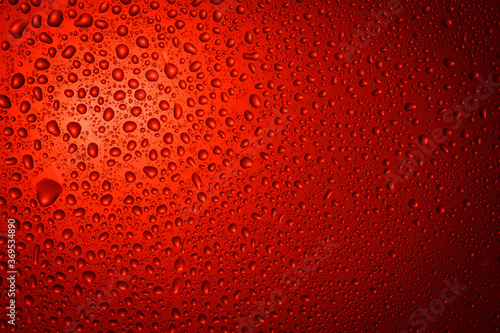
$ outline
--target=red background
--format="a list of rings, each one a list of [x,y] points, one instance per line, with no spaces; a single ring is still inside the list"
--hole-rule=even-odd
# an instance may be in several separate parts
[[[1,214],[1,331],[31,332],[399,332],[403,331],[490,332],[499,331],[499,227],[498,223],[499,113],[499,11],[497,1],[404,1],[395,9],[385,2],[365,1],[217,1],[177,2],[131,1],[40,1],[3,1],[0,5],[1,33],[0,119],[2,155]],[[17,218],[17,328],[7,324],[7,219]],[[426,325],[411,325],[410,315],[441,296],[445,279],[468,287]],[[432,148],[430,153],[414,157],[420,161],[393,186],[387,183],[388,172],[399,177],[398,166],[418,148],[415,139]],[[463,112],[454,120],[444,111],[466,100],[474,105],[468,118]],[[484,100],[472,100],[481,78],[490,79],[491,90],[480,87]],[[58,27],[46,20],[57,9],[64,18]],[[391,15],[375,20],[373,14],[392,9]],[[35,65],[40,57],[51,65],[41,70]],[[433,147],[435,131],[446,136]],[[350,43],[355,53],[346,54],[341,48]],[[51,44],[41,41],[42,32],[53,38]],[[38,14],[43,20],[37,29],[32,22]],[[22,101],[30,102],[30,111],[21,108]],[[78,125],[82,131],[74,137],[70,134]],[[117,45],[129,51],[120,57]],[[26,80],[20,88],[18,78],[19,72]],[[74,54],[63,52],[70,46],[75,47]],[[364,29],[376,27],[368,37]]]

